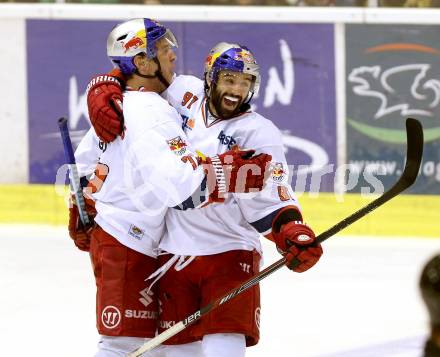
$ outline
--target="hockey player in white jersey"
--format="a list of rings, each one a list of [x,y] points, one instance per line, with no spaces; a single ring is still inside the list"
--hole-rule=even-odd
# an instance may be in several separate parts
[[[300,273],[313,266],[322,254],[322,247],[316,243],[313,231],[304,223],[298,203],[288,183],[288,168],[284,154],[280,132],[272,122],[250,110],[249,101],[258,91],[260,81],[259,68],[251,52],[246,48],[237,44],[220,43],[211,50],[206,60],[204,82],[192,76],[177,76],[165,93],[166,97],[182,116],[182,126],[193,146],[207,155],[223,152],[237,145],[241,147],[252,147],[270,153],[274,159],[271,184],[250,200],[235,194],[227,196],[224,206],[209,206],[201,210],[169,210],[167,214],[167,230],[159,246],[168,254],[160,255],[159,259],[163,264],[158,280],[161,311],[158,331],[163,331],[258,272],[261,251],[259,233],[275,242],[278,249],[287,259],[287,267]],[[236,297],[204,318],[198,323],[170,339],[166,343],[182,347],[201,339],[204,355],[209,357],[220,356],[244,356],[246,346],[257,344],[259,337],[259,321],[260,307],[258,286]],[[112,111],[106,99],[89,96],[89,110],[92,122],[104,140],[110,141],[121,132],[117,130],[108,130],[100,124],[113,119],[104,114],[93,115],[98,112]],[[188,200],[182,207],[191,207],[195,204]]]
[[[101,336],[97,357],[123,356],[156,334],[157,303],[155,289],[148,290],[145,278],[157,270],[156,248],[159,240],[163,235],[165,215],[168,208],[180,205],[184,202],[197,200],[201,205],[225,201],[222,195],[228,192],[246,192],[263,189],[264,169],[271,155],[261,154],[252,157],[253,151],[230,151],[209,157],[198,157],[192,149],[181,127],[179,114],[158,94],[167,88],[173,76],[175,56],[173,48],[177,43],[172,32],[152,19],[135,19],[116,26],[108,36],[107,53],[113,63],[127,77],[126,88],[123,94],[124,135],[107,144],[100,143],[92,128],[75,151],[81,177],[96,171],[87,187],[87,192],[95,201],[97,214],[94,220],[96,225],[91,231],[84,231],[78,224],[77,209],[71,208],[69,227],[71,237],[86,251],[89,247],[97,287],[96,308],[98,332]],[[247,164],[260,173],[239,175],[241,169],[245,169]],[[228,175],[222,170],[226,160],[230,168]],[[105,89],[92,86],[95,95]],[[85,244],[91,234],[90,247]]]

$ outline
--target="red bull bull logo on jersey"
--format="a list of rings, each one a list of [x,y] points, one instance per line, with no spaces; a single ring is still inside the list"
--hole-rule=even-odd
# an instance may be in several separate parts
[[[273,164],[272,175],[271,175],[273,180],[277,182],[282,181],[285,175],[285,170],[284,172],[283,164],[279,162]]]
[[[132,224],[131,223],[128,233],[129,235],[139,240],[141,240],[142,239],[144,234],[144,230]]]
[[[167,143],[172,152],[179,156],[183,155],[186,151],[187,144],[184,142],[180,136],[167,140]]]

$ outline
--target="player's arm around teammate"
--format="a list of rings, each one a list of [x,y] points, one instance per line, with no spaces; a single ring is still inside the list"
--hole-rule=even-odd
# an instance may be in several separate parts
[[[127,87],[124,93],[125,134],[106,146],[102,152],[93,178],[88,185],[96,201],[96,227],[92,232],[90,250],[97,287],[97,325],[101,338],[97,356],[121,356],[137,347],[146,338],[153,337],[156,329],[157,305],[154,290],[148,291],[144,279],[157,268],[154,247],[162,234],[165,210],[169,207],[180,204],[202,187],[207,185],[207,192],[201,203],[222,202],[224,192],[246,192],[252,189],[261,190],[264,184],[264,170],[271,157],[263,154],[254,156],[252,151],[234,151],[213,157],[198,158],[191,149],[179,124],[178,114],[159,95],[169,84],[174,73],[175,55],[172,48],[176,42],[171,32],[156,22],[148,19],[135,19],[117,26],[109,35],[107,46],[108,56],[127,77]],[[261,174],[240,176],[236,175],[241,167],[249,164],[258,166]],[[226,159],[232,170],[227,178],[222,167]],[[102,88],[89,89],[97,96]]]
[[[206,62],[211,66],[215,64],[207,79],[208,90],[216,89],[221,91],[217,95],[207,92],[207,102],[209,106],[209,112],[215,114],[211,123],[231,118],[235,118],[231,122],[239,122],[235,117],[240,117],[240,125],[250,130],[242,130],[238,136],[244,138],[238,144],[244,147],[259,147],[265,151],[269,148],[276,154],[272,176],[273,182],[263,195],[258,195],[251,200],[247,200],[237,197],[242,213],[247,221],[259,232],[273,238],[282,252],[287,257],[287,265],[296,271],[305,271],[317,262],[322,252],[321,247],[315,243],[313,231],[302,222],[302,218],[298,204],[286,182],[288,174],[284,154],[282,150],[281,138],[277,129],[273,129],[266,119],[258,117],[255,113],[245,114],[249,109],[248,103],[250,98],[233,88],[239,88],[249,90],[249,83],[254,87],[259,84],[259,75],[253,67],[234,66],[228,67],[231,59],[216,46]],[[230,58],[235,59],[243,55],[248,60],[249,52],[237,45],[231,47],[239,51]],[[93,107],[97,105],[103,105],[100,97],[89,96],[89,103]],[[211,351],[216,349],[217,342],[215,334],[210,333],[207,337],[211,337],[209,347]],[[108,134],[107,138],[121,133],[120,128],[115,124],[116,130]],[[220,340],[224,343],[228,340],[228,336],[234,337],[232,332],[226,336],[222,335]],[[255,122],[264,122],[267,124],[251,127]],[[212,140],[218,139],[221,135],[217,133]],[[202,103],[203,92],[198,96]],[[255,320],[252,308],[251,321]],[[244,71],[239,69],[246,68],[246,73],[238,74]],[[227,43],[224,52],[230,49]],[[234,221],[240,217],[231,217]],[[255,81],[249,79],[254,75]],[[112,85],[113,90],[118,88]],[[180,101],[185,102],[184,97]],[[249,331],[250,336],[254,332]],[[222,352],[228,354],[228,350]],[[178,99],[175,104],[180,103]]]

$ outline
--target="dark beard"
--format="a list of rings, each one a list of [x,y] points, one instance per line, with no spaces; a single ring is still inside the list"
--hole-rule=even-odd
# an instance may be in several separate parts
[[[221,103],[223,99],[226,94],[220,95],[215,87],[213,89],[210,100],[216,112],[220,119],[229,119],[236,116],[241,113],[240,109],[243,103],[243,100],[241,99],[238,106],[233,110],[231,111],[226,111],[222,108]]]

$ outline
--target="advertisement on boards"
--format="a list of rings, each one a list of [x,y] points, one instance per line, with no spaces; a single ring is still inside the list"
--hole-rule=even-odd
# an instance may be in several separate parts
[[[252,100],[253,109],[274,122],[283,133],[283,141],[288,163],[293,171],[292,186],[298,191],[334,191],[334,172],[336,164],[336,124],[333,25],[325,24],[189,23],[165,23],[172,29],[179,41],[177,68],[177,73],[190,74],[202,78],[205,59],[211,47],[221,41],[233,42],[245,45],[253,51],[261,68],[262,81],[259,95]],[[67,115],[74,145],[78,143],[90,126],[86,104],[85,89],[90,78],[94,75],[108,72],[112,66],[106,56],[106,37],[117,22],[107,21],[71,21],[27,20],[27,52],[30,156],[30,179],[32,183],[53,183],[57,169],[64,161],[62,149],[57,127],[57,118]]]
[[[352,192],[359,192],[361,187],[372,192],[380,191],[380,185],[387,189],[395,182],[402,172],[405,163],[406,143],[405,120],[409,117],[419,119],[424,128],[425,141],[423,161],[417,182],[406,192],[421,194],[440,194],[440,49],[438,40],[440,33],[440,29],[434,26],[372,25],[346,25],[346,38],[347,146],[347,160],[350,167],[350,176],[358,176],[360,184],[352,188]]]

